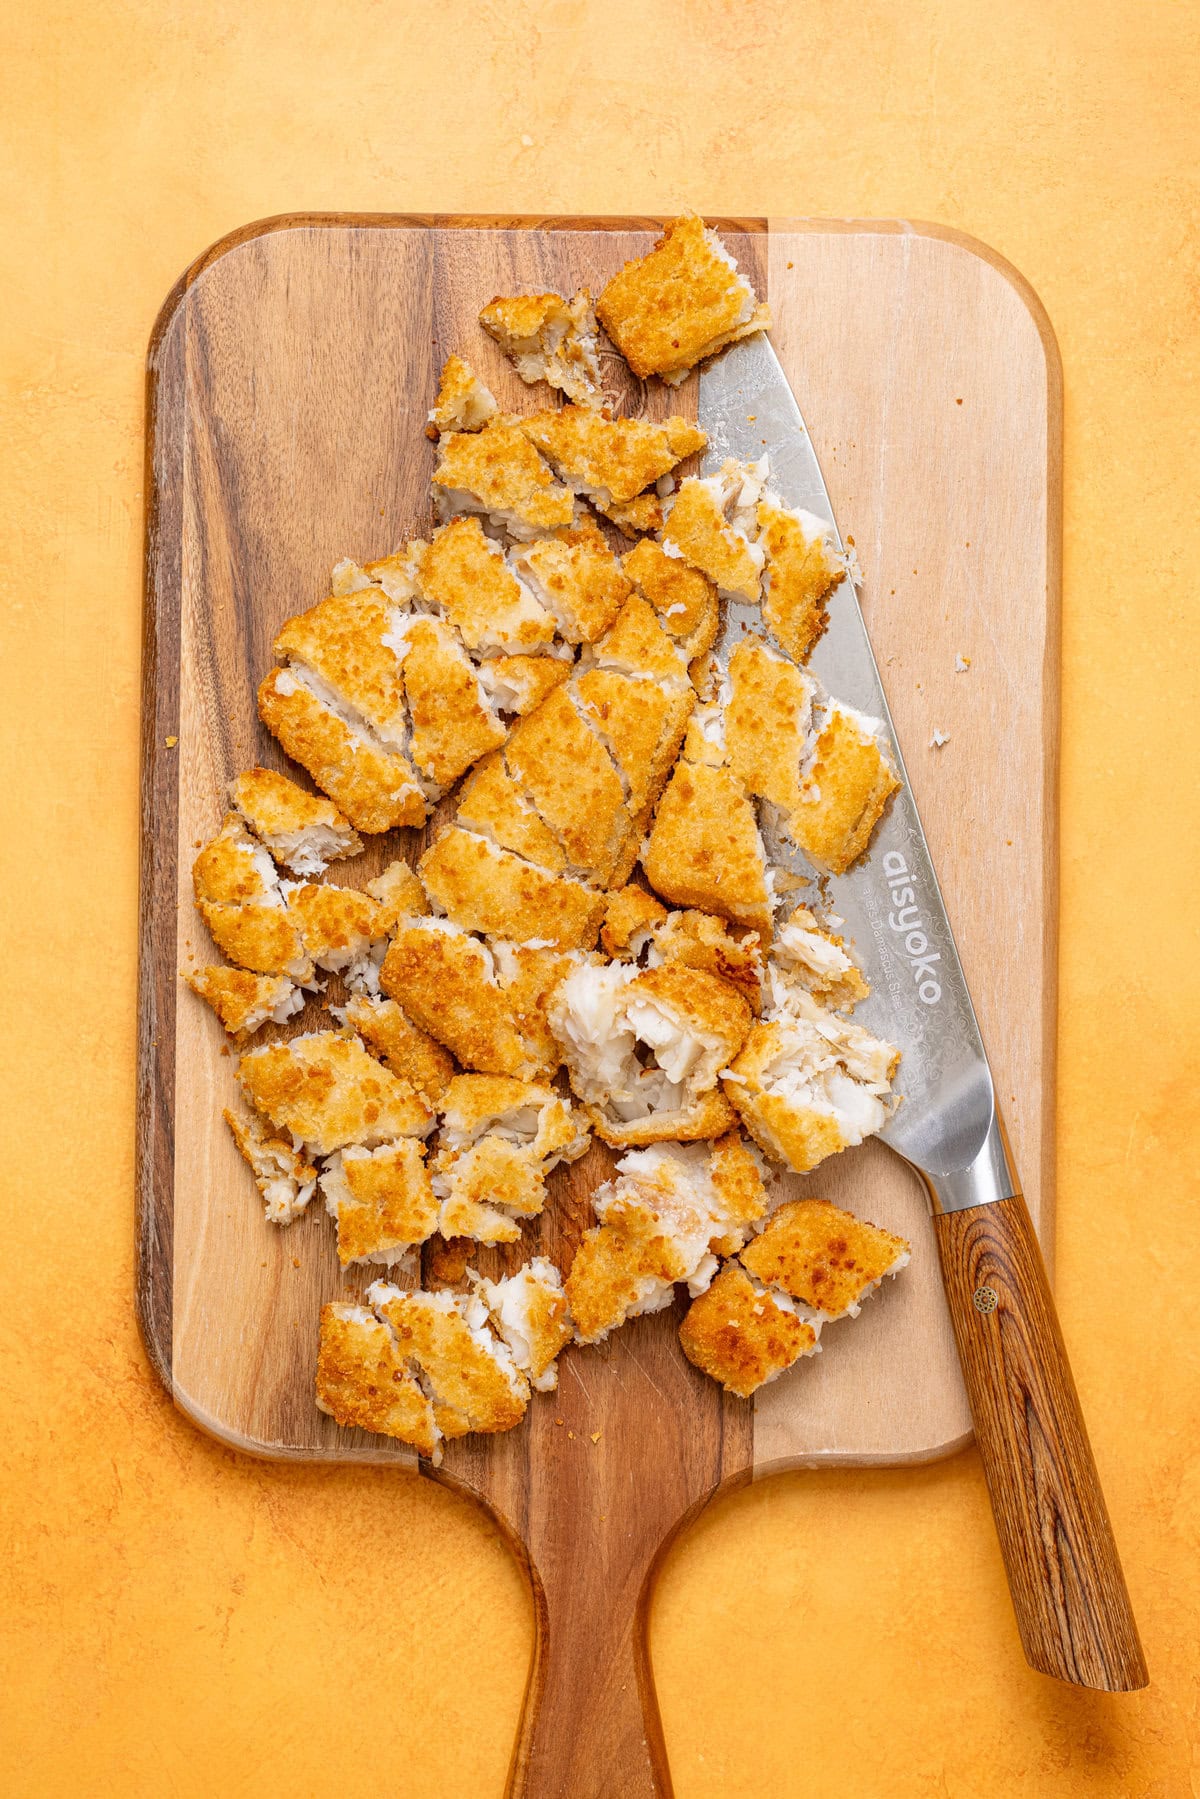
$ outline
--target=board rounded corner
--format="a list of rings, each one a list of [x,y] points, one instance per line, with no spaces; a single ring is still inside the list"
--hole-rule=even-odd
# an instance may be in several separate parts
[[[820,1471],[863,1471],[932,1466],[949,1460],[971,1447],[976,1439],[973,1426],[966,1431],[937,1444],[902,1452],[866,1452],[831,1450],[817,1450],[806,1454],[777,1456],[761,1464],[755,1463],[748,1478],[754,1483],[783,1474]]]

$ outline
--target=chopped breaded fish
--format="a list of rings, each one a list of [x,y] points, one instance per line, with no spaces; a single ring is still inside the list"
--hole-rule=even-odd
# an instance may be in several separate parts
[[[746,636],[734,647],[728,662],[728,697],[722,711],[726,762],[750,796],[768,801],[788,817],[804,802],[807,761],[813,750],[813,703],[820,691],[815,680],[793,662],[778,655],[759,639]]]
[[[652,932],[646,958],[648,965],[663,961],[702,970],[732,985],[743,995],[754,1014],[761,1009],[763,961],[758,933],[737,928],[742,934],[737,936],[726,920],[698,910],[684,910],[670,913]]]
[[[330,581],[330,594],[337,596],[345,596],[377,585],[370,574],[352,558],[343,558],[332,569]]]
[[[766,974],[774,1010],[786,1010],[790,996],[798,985],[834,1008],[848,1010],[869,994],[870,987],[845,947],[844,939],[835,932],[822,927],[810,909],[800,905],[777,930]]]
[[[695,698],[691,688],[680,691],[608,667],[581,666],[568,691],[592,730],[607,749],[621,777],[633,830],[628,839],[626,855],[609,870],[609,883],[628,878],[649,818],[677,758]]]
[[[258,689],[259,716],[284,749],[338,805],[358,830],[371,835],[402,826],[421,826],[428,815],[429,805],[406,755],[385,745],[361,720],[354,717],[318,679],[302,669],[276,667],[267,676]]]
[[[529,1147],[549,1170],[563,1161],[575,1162],[588,1148],[588,1133],[567,1099],[546,1084],[487,1074],[469,1073],[456,1076],[441,1100],[441,1145],[459,1153],[491,1134]]]
[[[299,928],[288,912],[282,888],[268,852],[251,836],[236,813],[226,814],[220,832],[202,848],[193,865],[193,885],[197,907],[219,949],[237,966],[261,975],[285,975],[301,983],[311,982],[314,966],[304,950]]]
[[[304,613],[286,620],[275,639],[274,650],[278,662],[298,665],[318,679],[333,697],[354,713],[391,750],[402,753],[407,749],[408,725],[401,664],[391,639],[397,622],[402,616],[381,588],[371,587],[344,595],[331,595]]]
[[[366,883],[365,891],[377,901],[380,908],[378,926],[383,933],[391,935],[402,918],[427,914],[429,907],[424,891],[412,867],[401,857],[387,865],[380,875]]]
[[[656,489],[638,495],[629,502],[618,504],[614,503],[605,509],[604,516],[612,523],[618,527],[626,538],[634,539],[643,533],[660,531],[664,520],[663,499]]]
[[[413,1359],[431,1398],[439,1427],[447,1437],[474,1431],[492,1433],[513,1428],[525,1414],[530,1388],[506,1344],[489,1330],[485,1303],[476,1296],[445,1292],[406,1292],[385,1282],[373,1283],[366,1298],[394,1332],[401,1353]]]
[[[803,1174],[829,1155],[858,1144],[881,1128],[889,1115],[888,1096],[900,1056],[899,1050],[818,1005],[806,992],[797,991],[785,1016],[756,1024],[722,1078],[725,1088],[745,1127],[769,1156]]]
[[[476,668],[463,649],[455,630],[441,619],[413,613],[395,631],[393,639],[401,655],[411,723],[410,757],[419,771],[443,792],[479,758],[502,743],[508,733],[482,689]]]
[[[486,1244],[518,1241],[521,1234],[519,1219],[542,1211],[546,1197],[543,1167],[529,1149],[507,1139],[488,1136],[457,1155],[439,1149],[434,1161],[433,1186],[440,1201],[439,1228],[445,1238],[464,1238]]]
[[[304,994],[292,980],[285,976],[261,976],[242,969],[223,966],[208,966],[185,972],[183,977],[190,988],[210,1005],[227,1032],[235,1036],[251,1035],[267,1022],[281,1024],[303,1008]]]
[[[411,1371],[408,1353],[400,1348],[390,1328],[365,1307],[332,1302],[322,1307],[316,1383],[316,1405],[343,1426],[361,1428],[401,1440],[435,1462],[440,1459],[441,1434],[435,1421],[434,1407]]]
[[[596,332],[596,321],[589,292],[582,288],[569,303],[555,292],[494,299],[479,313],[479,322],[513,362],[522,380],[531,386],[541,380],[567,394],[571,401],[594,407],[603,401]]]
[[[768,1203],[764,1176],[765,1164],[758,1149],[747,1142],[739,1130],[734,1129],[711,1145],[708,1169],[716,1197],[712,1209],[720,1231],[710,1241],[710,1249],[721,1255],[731,1255],[744,1244],[753,1226],[766,1214]]]
[[[532,714],[520,720],[513,728],[504,751],[506,771],[519,785],[526,798],[562,844],[572,873],[607,884],[627,850],[633,827],[622,780],[606,747],[585,721],[568,688],[559,688]]]
[[[517,942],[542,942],[563,949],[589,948],[595,941],[604,908],[604,895],[579,880],[543,869],[476,833],[451,825],[432,844],[419,863],[422,882],[431,901],[456,925]]]
[[[443,367],[436,401],[428,416],[429,425],[434,428],[428,435],[435,437],[443,432],[475,432],[496,415],[498,408],[496,400],[484,383],[478,378],[466,360],[457,354],[450,354]]]
[[[486,1305],[492,1325],[509,1348],[517,1366],[525,1373],[535,1391],[554,1391],[558,1384],[557,1356],[574,1335],[560,1273],[555,1264],[545,1257],[535,1257],[509,1277],[489,1281],[471,1271],[478,1295]]]
[[[668,556],[676,555],[708,577],[725,596],[754,603],[759,599],[764,551],[728,516],[736,504],[743,472],[741,465],[728,461],[717,475],[705,478],[692,477],[684,480],[669,505],[661,534],[662,547]]]
[[[742,1263],[756,1279],[802,1303],[827,1320],[858,1315],[863,1300],[888,1276],[897,1274],[910,1260],[910,1244],[901,1237],[860,1219],[825,1200],[809,1198],[787,1202],[775,1210],[762,1233],[742,1252]]]
[[[490,421],[477,433],[452,433],[440,438],[438,464],[433,476],[434,497],[441,517],[448,518],[457,513],[479,513],[496,529],[506,529],[513,538],[527,538],[574,523],[575,499],[571,489],[558,483],[522,428],[523,422],[501,416]]]
[[[638,960],[651,940],[656,929],[665,922],[668,916],[667,908],[641,886],[628,885],[609,894],[601,936],[601,947],[613,959]]]
[[[707,1290],[694,1299],[680,1327],[680,1344],[690,1362],[733,1393],[745,1399],[763,1385],[776,1379],[800,1358],[818,1351],[819,1328],[802,1316],[794,1303],[784,1295],[773,1294],[754,1281],[738,1263],[729,1263],[718,1273]]]
[[[762,610],[764,622],[780,646],[797,662],[805,662],[828,623],[827,601],[845,576],[844,562],[833,543],[833,526],[802,509],[786,509],[768,494],[757,504],[758,542],[767,556],[762,585]]]
[[[357,994],[352,996],[344,1008],[335,1009],[335,1015],[357,1031],[372,1051],[383,1060],[392,1073],[415,1089],[432,1107],[436,1107],[454,1075],[454,1059],[439,1042],[412,1022],[396,1000]]]
[[[528,802],[521,786],[507,771],[503,755],[498,752],[481,760],[470,773],[460,792],[454,820],[459,827],[491,840],[498,846],[556,873],[566,869],[566,854],[559,839]]]
[[[487,655],[496,654],[535,653],[552,645],[556,634],[556,620],[508,563],[500,546],[486,536],[478,517],[457,517],[437,531],[424,547],[417,564],[421,592],[457,630],[468,650]]]
[[[554,537],[537,538],[511,552],[510,563],[547,613],[551,615],[563,639],[572,644],[592,643],[610,627],[634,585],[594,524],[590,521],[580,528]]]
[[[382,589],[401,611],[408,610],[419,597],[417,570],[418,561],[426,546],[422,539],[413,539],[388,556],[367,564],[360,572],[363,581]]]
[[[490,947],[443,919],[409,920],[396,932],[380,973],[383,991],[396,1001],[413,1022],[448,1049],[467,1069],[531,1079],[542,1065],[535,1049],[518,1025],[513,1002],[501,984]]]
[[[372,945],[386,936],[379,903],[368,894],[332,884],[306,883],[285,886],[289,914],[297,923],[306,952],[321,969],[344,973],[349,981],[362,974],[362,965],[370,961]]]
[[[623,557],[623,570],[654,609],[664,630],[668,633],[689,665],[712,650],[719,626],[719,602],[717,588],[704,573],[665,551],[661,544],[646,537]]]
[[[543,1076],[556,1071],[562,1064],[562,1054],[549,1022],[550,1005],[561,982],[579,960],[579,952],[563,951],[539,942],[516,943],[493,939],[491,945],[496,971],[512,1011],[514,1020]]]
[[[266,1220],[282,1226],[291,1222],[304,1211],[316,1190],[317,1169],[304,1159],[289,1142],[269,1136],[261,1119],[253,1113],[241,1115],[227,1109],[223,1114],[240,1152],[250,1167],[264,1203]]]
[[[645,257],[628,262],[606,285],[595,307],[600,323],[638,377],[657,375],[670,385],[678,384],[697,363],[732,342],[771,326],[770,307],[757,302],[753,289],[716,234],[694,213],[669,222],[655,247]]]
[[[362,849],[362,840],[338,808],[330,800],[306,793],[285,775],[257,766],[237,776],[230,788],[230,802],[274,859],[302,879],[322,874],[329,862],[357,855]]]
[[[587,497],[602,514],[627,507],[640,493],[675,468],[680,461],[706,447],[707,435],[698,427],[683,418],[671,418],[660,424],[640,419],[610,419],[588,408],[569,405],[531,415],[520,422],[523,432],[570,489]]]
[[[740,783],[728,769],[680,761],[660,800],[642,857],[644,872],[656,891],[678,905],[724,916],[753,930],[769,943],[772,930],[772,900],[769,871],[754,807]]]
[[[550,1006],[550,1023],[560,1044],[574,1093],[584,1102],[594,1129],[608,1144],[621,1145],[717,1137],[731,1126],[734,1115],[717,1102],[717,1076],[736,1054],[750,1027],[751,1012],[744,998],[728,984],[706,973],[669,963],[643,971],[624,963],[602,965],[591,962],[574,967],[559,987]]]
[[[352,1144],[326,1160],[319,1180],[327,1211],[337,1222],[337,1254],[342,1267],[358,1262],[389,1266],[403,1259],[409,1250],[428,1239],[437,1228],[438,1204],[425,1163],[425,1145],[413,1139],[402,1139],[370,1149]]]
[[[882,725],[831,699],[818,709],[814,721],[816,740],[806,772],[806,786],[801,802],[788,816],[785,825],[790,836],[819,871],[841,875],[864,853],[887,803],[901,783],[878,736]]]
[[[579,667],[593,666],[655,681],[681,695],[691,696],[687,665],[681,652],[662,627],[652,607],[635,592],[626,601],[609,630],[583,653]]]
[[[327,1156],[351,1143],[372,1147],[399,1137],[426,1135],[434,1118],[424,1099],[369,1054],[358,1038],[327,1031],[316,1032],[248,1051],[240,1059],[238,1077],[247,1099],[278,1129],[287,1131],[313,1155]]]
[[[566,681],[572,672],[573,661],[569,654],[554,654],[487,657],[477,665],[479,680],[491,703],[499,712],[521,717],[536,709],[554,688]]]

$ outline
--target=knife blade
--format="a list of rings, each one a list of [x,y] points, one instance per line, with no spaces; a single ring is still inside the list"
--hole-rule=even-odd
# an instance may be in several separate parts
[[[829,601],[830,622],[808,665],[834,697],[875,719],[901,780],[866,854],[848,873],[828,879],[827,891],[873,990],[854,1018],[902,1050],[895,1090],[901,1101],[879,1135],[920,1174],[928,1191],[947,1299],[1023,1647],[1031,1666],[1065,1681],[1109,1691],[1130,1691],[1148,1684],[1141,1644],[1035,1232],[1007,1150],[987,1056],[853,583],[846,578]],[[703,472],[714,474],[728,457],[747,463],[769,458],[769,485],[784,503],[829,521],[839,549],[845,550],[812,442],[774,348],[762,334],[735,344],[700,373],[699,422],[709,437]],[[747,629],[762,629],[759,608],[727,600],[715,654],[722,666]],[[763,834],[771,861],[806,877],[815,872],[764,811]]]

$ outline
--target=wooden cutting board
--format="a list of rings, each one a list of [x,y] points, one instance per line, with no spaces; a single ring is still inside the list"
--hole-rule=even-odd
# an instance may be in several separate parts
[[[369,1283],[338,1273],[331,1223],[317,1207],[286,1232],[269,1227],[220,1115],[235,1093],[235,1064],[214,1017],[178,983],[178,969],[215,958],[191,903],[190,862],[220,821],[228,779],[251,763],[286,764],[255,716],[254,693],[281,620],[319,600],[337,559],[380,557],[428,526],[432,447],[422,434],[443,356],[461,348],[506,407],[547,404],[547,389],[526,390],[475,321],[492,294],[591,286],[655,241],[655,220],[486,220],[309,215],[253,225],[214,246],[181,279],[158,319],[149,359],[139,1110],[139,1307],[150,1358],[183,1412],[226,1443],[262,1456],[414,1464],[413,1455],[384,1439],[339,1430],[312,1402],[319,1305]],[[717,221],[731,250],[775,310],[774,339],[816,443],[842,530],[853,537],[866,576],[861,598],[985,1036],[1031,1209],[1048,1253],[1052,1244],[1055,1013],[1056,779],[1061,390],[1057,351],[1042,307],[1016,272],[979,244],[938,228],[897,222]],[[912,1238],[913,1265],[853,1321],[829,1329],[821,1353],[746,1403],[726,1397],[684,1361],[671,1313],[637,1321],[600,1348],[567,1352],[557,1395],[537,1396],[516,1432],[449,1444],[439,1478],[478,1494],[494,1511],[532,1574],[540,1629],[511,1791],[585,1799],[669,1790],[643,1644],[648,1575],[670,1537],[719,1487],[788,1466],[926,1462],[968,1442],[970,1425],[921,1185],[885,1147],[871,1143],[794,1182]],[[555,1198],[534,1246],[567,1263],[610,1158],[599,1148],[554,1178]],[[628,411],[695,414],[697,386],[643,388],[614,360],[606,367]],[[396,853],[418,855],[428,834],[408,832],[332,873],[359,886]]]

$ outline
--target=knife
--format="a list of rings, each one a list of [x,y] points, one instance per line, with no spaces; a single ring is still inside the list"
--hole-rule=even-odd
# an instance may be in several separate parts
[[[897,1106],[880,1135],[919,1175],[928,1191],[949,1310],[1024,1652],[1034,1669],[1076,1685],[1107,1691],[1139,1690],[1148,1680],[1143,1652],[1036,1235],[1012,1165],[988,1061],[853,583],[847,578],[833,595],[828,625],[809,666],[835,697],[877,719],[902,781],[862,861],[829,884],[833,904],[872,981],[872,996],[856,1009],[856,1020],[901,1048]],[[732,346],[700,375],[699,422],[709,436],[704,472],[713,473],[727,457],[750,462],[769,456],[770,486],[785,503],[830,521],[840,550],[834,513],[810,438],[774,349],[761,333]],[[729,601],[717,651],[720,661],[761,617],[757,608]],[[803,856],[764,820],[764,839],[773,862],[809,874]]]

